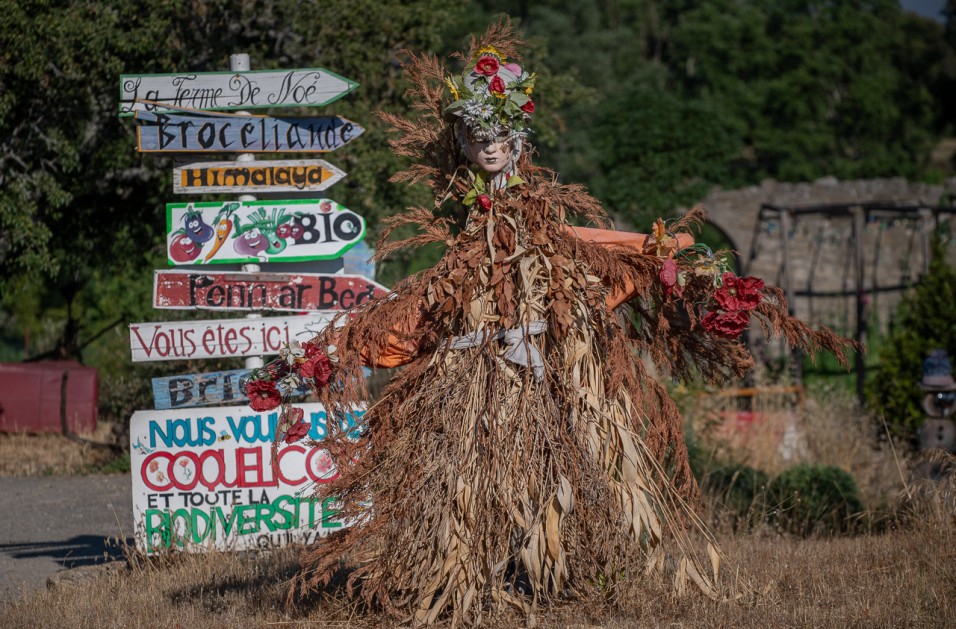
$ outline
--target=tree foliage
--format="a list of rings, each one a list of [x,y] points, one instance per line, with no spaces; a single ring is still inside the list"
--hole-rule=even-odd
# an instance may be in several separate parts
[[[903,300],[898,308],[894,321],[879,357],[878,372],[868,387],[868,396],[871,404],[885,419],[890,430],[898,437],[913,439],[916,430],[927,417],[920,404],[925,393],[919,386],[923,373],[923,362],[931,350],[939,348],[945,349],[951,357],[956,357],[956,269],[948,265],[945,258],[945,243],[938,238],[934,243],[928,272],[921,281]]]

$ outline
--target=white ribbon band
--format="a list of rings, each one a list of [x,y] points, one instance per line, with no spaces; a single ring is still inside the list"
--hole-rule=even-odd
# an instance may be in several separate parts
[[[500,340],[510,347],[502,354],[506,360],[532,369],[536,381],[540,382],[544,375],[544,364],[540,353],[537,348],[528,342],[527,337],[541,334],[548,328],[545,321],[538,320],[530,322],[527,326],[520,326],[510,329],[500,330],[493,333],[486,330],[472,332],[468,334],[454,337],[450,344],[450,348],[456,350],[471,348],[482,345],[488,340]]]

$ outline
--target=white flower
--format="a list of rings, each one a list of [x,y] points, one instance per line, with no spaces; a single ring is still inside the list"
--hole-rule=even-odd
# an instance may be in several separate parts
[[[290,365],[295,365],[296,358],[300,358],[304,357],[305,351],[298,340],[292,340],[287,347],[281,349],[279,355],[284,360]]]

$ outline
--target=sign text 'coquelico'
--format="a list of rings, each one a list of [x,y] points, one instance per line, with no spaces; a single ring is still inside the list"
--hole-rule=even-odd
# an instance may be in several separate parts
[[[361,275],[330,275],[297,273],[293,274],[230,272],[223,273],[190,271],[156,270],[154,274],[154,307],[160,309],[203,309],[244,311],[251,310],[309,311],[324,310],[346,310],[365,303],[374,297],[385,296],[388,291],[385,287]]]
[[[284,545],[292,542],[309,543],[349,524],[337,516],[335,499],[317,500],[308,496],[313,486],[331,481],[337,474],[330,452],[302,441],[288,445],[280,440],[273,462],[272,446],[278,427],[279,412],[251,413],[248,406],[228,406],[190,411],[137,411],[130,420],[130,442],[134,520],[137,546],[148,553],[177,547],[189,550],[261,548]],[[328,415],[320,403],[299,404],[310,427],[307,437],[314,441],[326,437],[330,429]],[[363,409],[355,408],[340,419],[336,428],[351,437],[362,430]]]
[[[309,118],[281,118],[232,114],[204,115],[200,112],[185,114],[136,111],[136,120],[142,124],[137,125],[138,151],[143,152],[214,152],[218,153],[289,152],[323,153],[333,151],[350,142],[364,132],[364,128],[348,119],[336,116]]]

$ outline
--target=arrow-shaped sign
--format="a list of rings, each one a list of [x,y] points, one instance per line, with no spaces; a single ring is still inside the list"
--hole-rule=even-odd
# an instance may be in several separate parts
[[[190,72],[170,74],[135,75],[120,75],[120,116],[132,116],[136,110],[163,111],[174,109],[231,110],[302,106],[324,106],[356,89],[358,84],[323,68],[291,70],[270,70],[239,72]]]
[[[175,167],[173,177],[174,193],[215,193],[248,194],[301,191],[315,192],[324,190],[345,177],[346,173],[322,159],[310,160],[261,161],[241,163],[233,162],[204,162]]]
[[[280,118],[231,114],[204,115],[200,112],[187,114],[177,113],[157,113],[138,110],[135,119],[146,124],[137,125],[137,147],[140,152],[214,152],[218,153],[291,152],[323,153],[333,151],[350,142],[364,132],[364,128],[348,119],[336,116],[309,118]]]
[[[388,288],[360,275],[335,275],[296,273],[291,274],[165,270],[156,270],[154,274],[154,307],[158,309],[205,309],[239,311],[262,310],[301,311],[332,310],[346,310],[388,293]]]
[[[210,358],[256,356],[276,354],[292,340],[307,341],[322,331],[336,313],[321,312],[300,316],[257,318],[248,318],[233,320],[180,321],[130,324],[130,342],[133,362]]]

